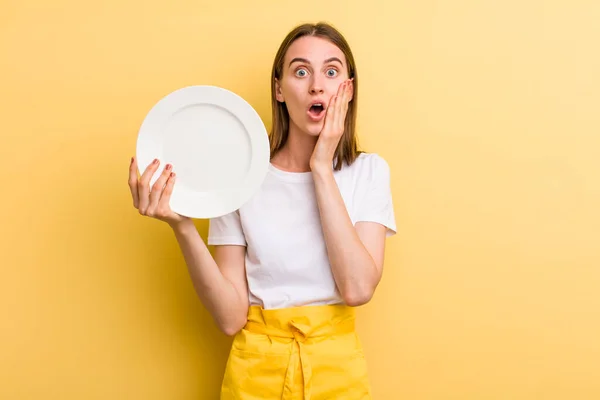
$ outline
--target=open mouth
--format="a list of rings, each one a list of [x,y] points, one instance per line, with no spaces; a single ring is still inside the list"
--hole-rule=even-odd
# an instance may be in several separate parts
[[[325,110],[324,105],[321,103],[316,103],[312,105],[311,106],[308,111],[309,115],[314,118],[318,118],[321,117]]]

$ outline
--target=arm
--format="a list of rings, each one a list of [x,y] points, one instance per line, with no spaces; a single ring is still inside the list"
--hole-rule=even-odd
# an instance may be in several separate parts
[[[235,335],[246,323],[249,304],[248,299],[248,291],[245,273],[245,246],[215,246],[215,256],[214,259],[191,221],[174,227],[175,235],[184,257],[194,287],[197,294],[214,319],[218,327],[227,335]]]
[[[339,87],[337,94],[332,97],[327,109],[324,125],[311,156],[310,165],[314,180],[317,200],[325,242],[332,271],[337,286],[346,304],[356,306],[367,303],[373,295],[382,275],[385,241],[387,228],[382,224],[374,222],[359,222],[354,227],[346,209],[345,204],[333,175],[332,162],[334,154],[345,129],[345,119],[349,103],[353,96],[353,84],[352,79],[344,81]]]
[[[134,206],[140,214],[166,222],[173,230],[184,257],[195,289],[202,302],[209,311],[219,328],[228,335],[233,335],[245,325],[247,319],[248,303],[248,292],[245,273],[245,246],[218,246],[213,258],[190,218],[179,215],[170,208],[170,198],[175,184],[176,176],[170,165],[166,165],[156,182],[150,188],[150,178],[158,169],[159,163],[157,159],[145,169],[139,179],[137,175],[137,161],[132,157],[129,170],[129,185]]]
[[[382,275],[386,229],[383,225],[372,222],[360,222],[354,227],[347,211],[330,166],[329,168],[314,168],[313,173],[316,194],[326,246],[334,278],[344,300],[349,306],[357,306],[367,303],[373,295]]]

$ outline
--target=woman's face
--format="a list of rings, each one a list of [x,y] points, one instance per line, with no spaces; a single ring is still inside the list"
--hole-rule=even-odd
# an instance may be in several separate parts
[[[325,115],[325,111],[332,97],[337,93],[339,85],[348,79],[348,68],[344,54],[339,48],[329,41],[320,37],[304,36],[292,43],[285,54],[281,78],[276,85],[276,96],[277,100],[286,104],[290,118],[290,125],[294,125],[300,131],[313,136],[319,135],[323,126]]]

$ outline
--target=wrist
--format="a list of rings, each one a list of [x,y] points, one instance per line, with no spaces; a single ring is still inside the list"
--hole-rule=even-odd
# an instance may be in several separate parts
[[[187,219],[187,218],[180,221],[172,222],[169,223],[169,226],[174,230],[175,234],[184,235],[188,234],[191,232],[196,231],[196,228],[194,224],[192,219]]]
[[[333,172],[332,163],[328,162],[322,162],[318,163],[315,163],[311,164],[311,170],[313,177],[318,178],[326,178],[330,176],[333,176]]]
[[[312,172],[320,173],[324,173],[328,171],[332,171],[333,157],[329,157],[327,156],[323,157],[323,155],[319,154],[313,154],[309,162],[309,166]]]

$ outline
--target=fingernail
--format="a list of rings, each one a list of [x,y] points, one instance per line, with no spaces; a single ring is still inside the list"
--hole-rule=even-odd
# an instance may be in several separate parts
[[[172,166],[171,164],[167,164],[166,166],[166,170],[171,170]]]
[[[153,164],[158,164],[158,159],[154,159]]]
[[[171,178],[174,178],[175,177],[175,173],[173,171],[170,175]]]
[[[133,164],[134,160],[134,157],[131,157],[131,161],[130,164]]]

